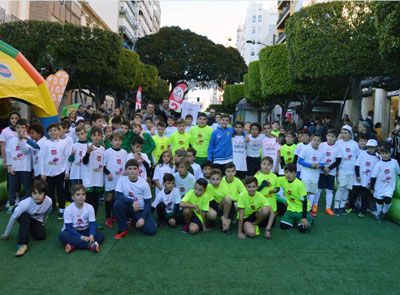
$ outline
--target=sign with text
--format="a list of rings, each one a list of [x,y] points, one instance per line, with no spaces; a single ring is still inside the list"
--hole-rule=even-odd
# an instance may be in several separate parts
[[[183,101],[185,92],[187,88],[188,87],[186,83],[179,83],[179,84],[175,86],[175,87],[172,91],[169,98],[170,102],[170,109],[174,110],[176,112],[181,112],[182,106]]]

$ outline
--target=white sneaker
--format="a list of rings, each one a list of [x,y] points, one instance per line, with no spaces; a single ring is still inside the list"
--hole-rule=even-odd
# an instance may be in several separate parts
[[[11,207],[10,206],[9,202],[8,200],[5,206],[7,208]]]

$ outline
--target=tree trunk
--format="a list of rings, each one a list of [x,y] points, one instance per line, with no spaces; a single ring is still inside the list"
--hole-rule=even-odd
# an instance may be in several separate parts
[[[360,88],[360,79],[356,78],[351,78],[350,80],[351,84],[352,104],[352,114],[351,119],[354,126],[358,125],[358,122],[360,118],[362,118],[361,114],[361,110],[362,96]]]

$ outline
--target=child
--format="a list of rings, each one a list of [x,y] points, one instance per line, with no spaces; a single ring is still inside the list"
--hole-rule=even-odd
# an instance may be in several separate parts
[[[16,124],[17,136],[10,138],[6,148],[6,157],[7,168],[10,175],[9,179],[10,181],[10,186],[8,200],[10,205],[7,211],[7,214],[12,214],[15,208],[17,192],[18,194],[21,189],[21,182],[23,186],[25,194],[25,198],[29,197],[30,188],[32,176],[31,175],[31,152],[32,148],[40,149],[39,145],[26,136],[27,122],[25,119],[19,119]]]
[[[206,227],[206,220],[209,209],[210,200],[212,199],[206,192],[207,185],[207,181],[204,179],[198,179],[195,184],[194,189],[190,190],[185,196],[180,203],[180,206],[183,210],[183,215],[186,223],[181,231],[185,233],[195,234],[202,230],[206,232],[210,230]]]
[[[1,238],[7,240],[17,220],[20,223],[18,239],[18,249],[14,256],[20,257],[24,255],[28,249],[29,237],[30,232],[36,240],[44,240],[46,236],[45,223],[45,216],[52,211],[52,200],[47,196],[44,195],[47,190],[47,182],[40,180],[36,180],[32,183],[31,190],[31,197],[25,199],[19,203],[12,216],[11,216],[6,229]]]
[[[278,121],[274,121],[272,124],[272,129],[271,134],[277,137],[279,137],[280,132],[279,131],[280,125]]]
[[[111,121],[112,129],[113,132],[120,132],[120,128],[121,126],[122,120],[120,116],[115,116],[117,117],[113,117]]]
[[[32,139],[34,141],[40,146],[38,147],[42,147],[44,143],[47,139],[44,135],[44,128],[42,124],[36,123],[35,124],[31,124],[29,127],[29,132]],[[34,179],[40,180],[40,177],[39,153],[41,151],[38,149],[33,148],[31,151],[33,173]]]
[[[248,171],[247,172],[247,176],[253,176],[257,173],[256,172],[260,170],[260,150],[262,146],[262,142],[265,137],[265,135],[264,134],[260,134],[262,130],[261,124],[257,123],[252,123],[250,128],[251,132],[251,137],[250,135],[249,140],[247,143],[247,148],[246,153],[247,151],[247,157],[246,159]]]
[[[259,192],[257,192],[258,187],[256,178],[251,176],[245,180],[246,187],[247,191],[243,192],[239,195],[238,204],[239,211],[238,214],[238,237],[245,240],[246,236],[253,238],[259,234],[259,226],[266,226],[265,234],[265,238],[271,239],[270,230],[274,220],[274,213],[267,199]],[[265,220],[269,215],[268,222]]]
[[[181,201],[181,195],[177,187],[175,187],[175,177],[171,174],[168,173],[163,176],[163,183],[164,189],[156,196],[155,200],[152,204],[152,212],[157,209],[157,216],[158,214],[157,222],[160,228],[164,227],[166,221],[170,227],[175,227],[179,223],[183,223],[183,217],[180,213],[179,205]]]
[[[279,190],[278,178],[275,173],[270,173],[273,168],[274,162],[271,157],[267,156],[262,159],[261,164],[261,171],[255,175],[257,182],[258,190],[268,201],[269,206],[271,206],[273,212],[277,213],[277,203],[276,194]],[[286,209],[284,205],[280,207],[279,211],[282,215]],[[282,200],[281,203],[285,203]]]
[[[16,136],[17,136],[16,128],[16,124],[17,122],[20,118],[20,114],[16,112],[11,112],[8,118],[9,122],[9,126],[5,128],[1,131],[0,138],[1,149],[1,153],[3,160],[3,167],[7,167],[6,157],[6,153],[5,151],[8,144],[8,140]],[[10,181],[7,178],[7,183]],[[8,185],[7,185],[7,189],[8,189]]]
[[[210,180],[211,174],[213,167],[212,163],[210,161],[206,160],[201,164],[202,174],[199,178],[204,178],[208,183]]]
[[[293,163],[294,161],[294,154],[296,147],[296,143],[295,145],[293,141],[295,136],[292,132],[287,132],[285,136],[285,138],[286,144],[282,145],[281,149],[280,150],[280,162],[282,167],[285,167],[286,164]]]
[[[245,190],[245,186],[244,186],[242,181],[236,177],[236,171],[235,164],[233,163],[227,163],[225,167],[225,172],[226,176],[223,178],[222,183],[227,189],[228,193],[231,198],[236,210],[237,208],[237,203],[240,192],[241,193]]]
[[[103,191],[104,179],[103,173],[104,169],[104,157],[105,151],[104,147],[100,145],[100,141],[101,141],[103,137],[102,130],[98,127],[93,127],[91,131],[91,139],[92,143],[89,145],[87,147],[86,153],[83,159],[83,167],[82,171],[83,175],[83,184],[86,189],[87,203],[93,206],[95,211],[95,215],[97,215],[98,204],[99,194]]]
[[[358,217],[362,218],[364,217],[368,207],[368,203],[371,195],[369,188],[371,181],[371,174],[376,164],[379,160],[379,157],[376,152],[378,145],[377,140],[371,139],[366,143],[367,151],[361,151],[356,161],[355,168],[355,178],[353,188],[349,194],[349,208],[345,211],[349,214],[355,210],[355,203],[358,196],[361,196],[361,207],[357,215]]]
[[[250,134],[250,132],[251,122],[245,122],[244,125],[244,131],[247,133],[245,134]]]
[[[215,215],[214,210],[221,219],[222,223],[222,230],[225,234],[230,235],[233,233],[230,231],[230,227],[232,216],[231,215],[232,200],[229,194],[228,190],[224,184],[221,184],[222,178],[222,174],[221,170],[217,169],[213,169],[211,173],[210,182],[207,187],[207,192],[212,199],[210,203],[210,214]]]
[[[244,127],[244,123],[241,121],[236,121],[234,124],[235,132],[232,136],[232,153],[233,163],[235,163],[235,167],[236,173],[239,179],[244,179],[246,175],[247,168],[246,155],[246,139],[243,133]]]
[[[66,141],[65,142],[68,152],[67,150],[69,156],[72,153],[73,141],[72,137],[66,135],[67,132],[69,132],[69,126],[67,123],[63,122],[58,124],[59,126],[59,136],[60,140]],[[69,184],[69,169],[66,170],[66,175],[64,183],[64,188],[65,198],[68,202],[72,201],[69,193],[70,189]],[[68,165],[69,167],[69,162]]]
[[[155,141],[155,147],[152,154],[153,162],[154,164],[158,163],[161,155],[164,151],[168,150],[168,143],[169,139],[166,137],[164,135],[166,124],[162,120],[157,126],[157,135],[152,136],[154,143]]]
[[[86,198],[86,192],[85,187],[81,184],[76,184],[71,188],[73,203],[66,208],[64,216],[64,225],[58,237],[61,242],[65,243],[65,252],[69,253],[76,248],[81,249],[87,249],[97,253],[101,252],[99,244],[104,240],[104,235],[101,233],[96,231],[97,225],[93,206],[85,202]],[[92,134],[98,131],[92,130]]]
[[[105,150],[107,150],[112,147],[111,141],[111,137],[113,133],[113,128],[111,126],[107,126],[103,128],[104,134],[104,146]]]
[[[70,183],[71,187],[76,184],[82,183],[83,173],[82,175],[82,170],[83,158],[86,153],[88,143],[86,139],[87,135],[83,127],[78,126],[75,130],[76,134],[79,140],[73,144],[72,150],[71,154],[68,159],[70,163],[69,171],[70,179]]]
[[[216,113],[215,118],[215,123],[213,123],[210,127],[214,130],[216,130],[220,125],[221,115],[222,117],[221,113]]]
[[[169,138],[170,137],[172,133],[176,132],[179,130],[174,126],[175,124],[175,117],[171,115],[172,116],[168,116],[167,121],[167,126],[164,135],[165,136]]]
[[[358,141],[358,145],[360,150],[367,150],[367,146],[366,145],[369,139],[369,136],[366,134],[359,134]]]
[[[311,144],[304,147],[299,155],[299,164],[302,165],[301,172],[301,176],[307,193],[307,197],[311,205],[314,204],[314,197],[318,190],[318,185],[320,173],[320,170],[324,168],[323,157],[320,149],[319,151],[319,146],[321,142],[321,135],[316,133],[311,136]],[[316,216],[317,212],[317,206],[313,206],[313,208],[310,208],[312,216]]]
[[[154,136],[156,133],[156,129],[153,124],[152,118],[148,117],[146,117],[145,120],[145,129],[144,127],[145,132],[152,136]]]
[[[184,196],[189,190],[193,189],[196,180],[194,176],[188,172],[189,162],[188,160],[175,161],[178,172],[174,173],[175,183],[176,188],[178,188],[181,197],[185,197]]]
[[[67,147],[65,142],[59,139],[59,128],[57,124],[53,123],[48,126],[47,131],[50,138],[49,140],[45,141],[39,153],[40,172],[42,180],[47,181],[49,190],[48,191],[48,195],[52,200],[53,212],[56,208],[55,192],[57,189],[58,204],[59,208],[58,219],[59,221],[63,220],[63,214],[65,206],[64,179],[67,178],[65,174],[68,168],[68,161],[69,153],[68,155],[69,148]]]
[[[157,125],[158,126],[160,122],[164,122],[165,124],[163,117],[158,115],[158,116],[155,117],[154,121],[154,125],[157,129]],[[167,127],[167,125],[164,126]]]
[[[177,122],[178,131],[173,133],[169,136],[169,140],[168,143],[171,147],[172,153],[174,155],[176,150],[181,149],[187,150],[189,148],[190,136],[189,134],[185,132],[185,130],[186,124],[184,119],[180,118]]]
[[[120,239],[129,234],[128,225],[128,218],[132,218],[132,220],[135,224],[135,227],[139,228],[143,233],[150,236],[156,234],[156,225],[152,214],[151,213],[151,201],[152,199],[150,187],[146,181],[139,177],[139,164],[136,160],[132,159],[126,163],[125,168],[127,176],[121,177],[118,181],[115,191],[114,213],[118,224],[118,233],[113,237],[116,239]]]
[[[190,130],[193,126],[193,116],[191,114],[187,114],[185,117],[185,121],[186,125],[185,132],[189,133]]]
[[[376,203],[377,210],[376,219],[379,222],[381,222],[385,215],[389,210],[391,206],[392,199],[393,193],[395,189],[396,183],[396,175],[400,174],[400,170],[398,162],[394,159],[391,159],[391,151],[389,145],[385,145],[380,148],[380,154],[382,158],[375,166],[372,172],[371,177],[371,184],[370,188],[371,192],[374,196]]]
[[[122,135],[122,141],[121,148],[125,150],[129,153],[131,150],[131,145],[134,134],[133,133],[130,129],[130,124],[128,121],[124,120],[121,124],[120,132]]]
[[[265,132],[265,135],[262,140],[262,146],[261,144],[262,154],[262,158],[264,158],[267,156],[271,157],[273,160],[273,172],[277,175],[279,171],[280,153],[278,153],[281,147],[277,139],[278,136],[272,134],[270,125],[267,125]]]
[[[321,152],[322,156],[322,163],[324,163],[324,168],[320,172],[318,184],[318,191],[314,199],[312,206],[312,211],[317,212],[318,207],[318,203],[320,196],[321,192],[325,189],[326,197],[326,206],[325,213],[331,216],[335,215],[331,208],[333,197],[333,193],[337,168],[341,162],[342,158],[339,150],[335,144],[338,134],[335,129],[329,129],[327,132],[327,141],[320,144],[319,148]]]
[[[306,130],[302,132],[301,139],[302,141],[299,145],[298,143],[294,152],[295,157],[293,162],[297,164],[297,172],[296,176],[297,178],[301,178],[301,172],[302,166],[299,162],[298,159],[301,152],[310,142],[310,132],[307,130]]]
[[[131,159],[135,159],[139,164],[139,177],[140,177],[147,181],[149,179],[147,179],[150,174],[151,163],[148,157],[145,153],[142,152],[142,150],[144,143],[145,142],[143,138],[139,136],[135,136],[132,141],[132,153],[128,154],[126,159],[127,161]]]
[[[148,159],[152,159],[152,153],[156,146],[156,145],[151,135],[145,132],[142,128],[141,124],[137,123],[133,123],[132,125],[132,129],[134,137],[140,137],[144,139],[141,151],[147,155]]]
[[[195,162],[200,165],[207,159],[207,153],[208,147],[213,129],[209,126],[206,125],[207,121],[207,116],[203,113],[199,113],[197,120],[197,125],[191,128],[190,133],[189,131],[190,137],[190,143],[197,153],[196,157]]]
[[[296,165],[293,163],[286,165],[284,169],[285,177],[278,177],[278,184],[283,188],[287,202],[288,206],[286,211],[280,221],[280,225],[281,229],[286,229],[293,228],[297,222],[297,228],[302,234],[310,230],[311,224],[311,216],[308,209],[310,205],[309,201],[307,199],[307,195],[305,187],[303,183],[300,179],[296,178]]]
[[[173,164],[172,160],[172,156],[171,151],[167,150],[162,153],[158,163],[154,171],[153,180],[156,187],[156,196],[163,188],[162,184],[163,178],[163,176],[167,173],[174,174],[175,170],[175,166]]]
[[[182,149],[180,149],[175,152],[174,163],[176,163],[180,161],[188,161],[188,156],[186,150]],[[187,170],[188,170],[189,174],[190,172],[194,177],[194,172],[191,166],[189,166]],[[177,169],[174,171],[177,172]]]
[[[127,160],[128,156],[127,152],[123,149],[121,149],[122,139],[122,134],[115,132],[110,137],[112,148],[105,151],[104,160],[104,184],[105,196],[106,226],[110,228],[114,227],[111,219],[115,187],[120,177],[123,176],[124,170],[124,166]]]
[[[192,147],[191,147],[187,149],[187,157],[192,169],[193,169],[194,175],[196,179],[196,180],[200,178],[202,174],[201,166],[198,164],[194,162],[196,158],[196,150]]]
[[[345,208],[349,192],[353,185],[354,179],[355,166],[356,160],[360,152],[359,146],[352,138],[352,129],[349,125],[344,125],[341,130],[341,139],[336,142],[336,145],[342,158],[341,162],[339,166],[339,170],[337,180],[337,186],[338,186],[335,197],[335,215],[347,215]]]

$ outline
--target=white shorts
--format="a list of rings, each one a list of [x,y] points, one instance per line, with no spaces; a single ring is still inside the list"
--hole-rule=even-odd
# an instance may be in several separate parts
[[[343,174],[339,174],[337,178],[337,184],[338,188],[342,188],[350,190],[352,189],[354,181],[354,174],[348,174],[350,175]]]
[[[375,192],[374,194],[374,198],[380,200],[384,200],[384,197],[387,197],[392,198],[392,195],[385,195],[379,196],[375,195]]]
[[[303,181],[303,184],[304,182],[306,192],[309,193],[314,194],[318,192],[318,182],[307,181]]]

